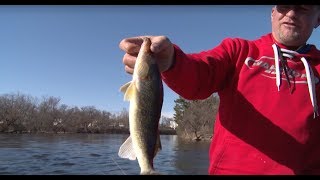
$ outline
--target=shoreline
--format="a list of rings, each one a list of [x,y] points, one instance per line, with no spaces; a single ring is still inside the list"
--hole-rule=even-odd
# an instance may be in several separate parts
[[[19,131],[5,132],[1,132],[0,134],[130,134],[128,128],[117,128],[115,129],[107,129],[103,131],[87,131],[69,132],[65,132],[61,131],[57,132],[33,132],[23,131],[17,132]],[[159,129],[160,133],[160,135],[177,135],[176,131],[172,129]]]

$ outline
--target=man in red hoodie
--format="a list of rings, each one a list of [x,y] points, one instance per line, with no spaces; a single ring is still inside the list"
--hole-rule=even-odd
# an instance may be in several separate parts
[[[151,50],[157,59],[163,80],[170,88],[183,97],[190,100],[199,99],[204,99],[217,92],[220,98],[220,104],[214,129],[214,134],[209,151],[210,163],[208,174],[320,174],[320,119],[318,106],[320,95],[319,75],[320,71],[320,52],[314,45],[306,44],[313,30],[320,25],[320,7],[316,5],[276,5],[271,10],[272,32],[252,41],[239,38],[226,38],[217,46],[210,50],[191,54],[184,53],[176,44],[172,44],[166,36],[150,36],[152,43]],[[132,73],[137,53],[142,42],[141,36],[123,39],[120,43],[120,48],[126,52],[123,58],[126,72]]]

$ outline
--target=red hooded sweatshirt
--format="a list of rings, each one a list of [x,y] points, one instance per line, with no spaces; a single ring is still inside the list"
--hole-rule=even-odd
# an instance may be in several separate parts
[[[163,80],[170,88],[183,97],[190,100],[207,98],[216,91],[220,98],[220,104],[214,127],[214,132],[209,152],[209,174],[256,174],[260,175],[269,174],[320,174],[320,116],[318,116],[318,105],[320,94],[319,76],[320,68],[320,51],[313,45],[305,45],[297,51],[287,50],[285,46],[275,41],[270,33],[252,41],[238,38],[228,38],[223,40],[221,44],[210,50],[191,54],[184,53],[178,46],[174,44],[176,61],[172,68],[162,73]]]

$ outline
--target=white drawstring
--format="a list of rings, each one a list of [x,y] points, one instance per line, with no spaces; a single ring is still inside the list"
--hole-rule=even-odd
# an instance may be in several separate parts
[[[304,57],[302,57],[301,60],[303,62],[306,72],[307,81],[309,92],[310,97],[311,101],[314,111],[314,119],[317,116],[319,116],[317,102],[316,96],[315,85],[314,74],[311,68],[310,68],[308,63]]]
[[[301,60],[305,68],[307,81],[308,89],[310,97],[311,102],[313,107],[314,114],[314,118],[317,116],[319,116],[318,108],[316,96],[315,85],[314,74],[307,61],[304,57],[301,57],[300,61]],[[280,62],[278,45],[274,44],[271,46],[273,47],[275,63],[276,77],[276,84],[277,86],[279,92],[280,90],[281,80],[280,73],[279,60]],[[297,54],[299,54],[297,52],[281,48],[280,51],[284,57],[292,58]],[[287,81],[290,81],[290,79],[287,79]]]
[[[272,45],[274,52],[275,62],[276,78],[276,85],[278,89],[279,92],[280,90],[281,81],[280,78],[281,78],[280,75],[279,60],[278,48],[276,44],[274,44]]]

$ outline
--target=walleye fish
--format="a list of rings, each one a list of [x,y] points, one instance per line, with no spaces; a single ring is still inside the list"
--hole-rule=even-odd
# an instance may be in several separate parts
[[[159,150],[161,150],[161,144],[159,132],[159,122],[161,115],[163,100],[163,84],[157,64],[150,49],[151,42],[149,38],[143,38],[143,42],[136,61],[134,68],[132,80],[121,87],[120,91],[124,93],[124,100],[130,101],[129,114],[129,125],[130,135],[126,141],[120,147],[118,154],[121,158],[127,158],[131,160],[137,160],[140,167],[140,174],[160,174],[154,170],[153,160]]]

